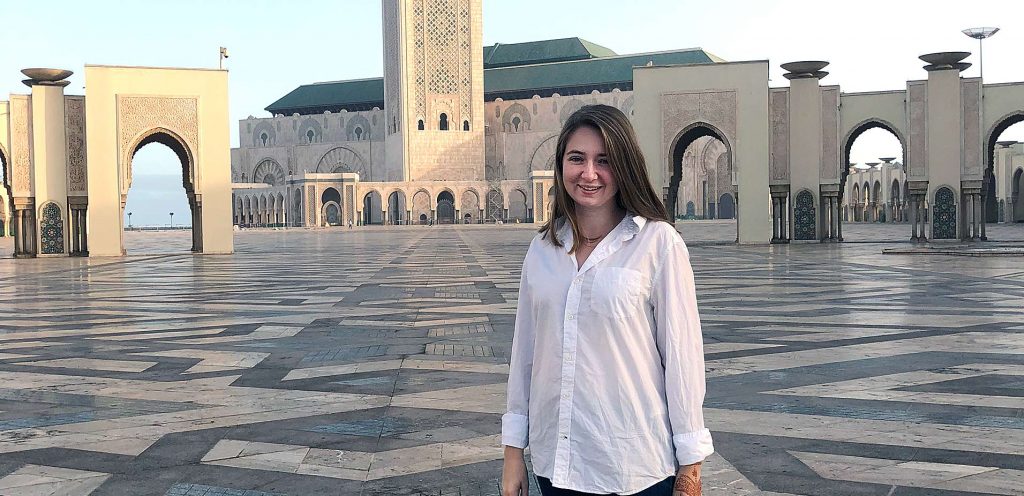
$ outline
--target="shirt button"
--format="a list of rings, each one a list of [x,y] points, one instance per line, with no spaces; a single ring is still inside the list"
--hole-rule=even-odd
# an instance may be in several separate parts
[[[574,320],[574,316],[570,314],[568,317],[568,320]]]

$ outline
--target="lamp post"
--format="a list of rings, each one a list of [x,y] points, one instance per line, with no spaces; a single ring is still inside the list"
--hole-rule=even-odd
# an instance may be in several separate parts
[[[229,58],[228,51],[226,47],[219,47],[219,69],[223,69],[223,60]]]
[[[994,27],[980,27],[976,28],[971,28],[962,30],[962,33],[971,38],[977,39],[979,42],[979,77],[983,78],[983,46],[982,41],[987,38],[992,36],[998,32],[1000,28]]]
[[[129,230],[131,230],[132,226],[131,222],[132,212],[130,212],[128,213],[129,223]]]
[[[172,212],[169,213],[170,217],[170,228],[173,229],[173,217],[174,213]]]

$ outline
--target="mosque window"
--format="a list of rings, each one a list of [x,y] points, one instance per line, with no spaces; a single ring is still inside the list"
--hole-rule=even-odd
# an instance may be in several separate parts
[[[423,119],[419,119],[418,121],[417,128],[419,130],[424,130],[424,121]]]
[[[363,131],[361,127],[356,127],[354,131],[355,136],[357,141],[361,140],[362,138]]]
[[[269,137],[264,131],[260,136],[260,140],[261,140],[263,146],[267,146]]]
[[[512,118],[511,123],[513,126],[513,132],[518,132],[521,121],[520,117],[517,115]]]
[[[470,129],[469,121],[468,120],[464,120],[463,125],[463,131],[469,131]]]
[[[315,136],[315,132],[311,129],[306,132],[307,143],[313,143]]]
[[[446,113],[441,113],[440,116],[439,125],[439,129],[445,131],[443,130],[448,130],[449,127],[448,122],[448,117]]]

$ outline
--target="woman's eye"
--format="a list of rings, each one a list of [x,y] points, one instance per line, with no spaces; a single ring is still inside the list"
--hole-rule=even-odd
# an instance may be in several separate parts
[[[571,162],[582,162],[583,160],[581,156],[570,156],[568,160]]]
[[[599,165],[607,166],[609,165],[609,161],[606,159],[599,159],[598,162]]]

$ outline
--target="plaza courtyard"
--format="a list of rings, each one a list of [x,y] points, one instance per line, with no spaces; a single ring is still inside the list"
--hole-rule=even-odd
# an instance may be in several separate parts
[[[11,237],[0,242],[0,329],[0,495],[376,495],[497,496],[501,468],[500,425],[521,261],[533,233],[532,225],[409,227],[237,232],[233,256],[192,256],[188,231],[127,234],[128,258],[11,258]],[[690,241],[704,332],[708,383],[705,416],[718,450],[704,465],[705,494],[893,495],[1024,494],[1024,257],[881,255],[883,249],[908,245],[908,226],[844,225],[844,234],[849,243],[739,246],[731,223],[680,223],[679,228]],[[1024,241],[1024,225],[990,226],[991,239]]]

